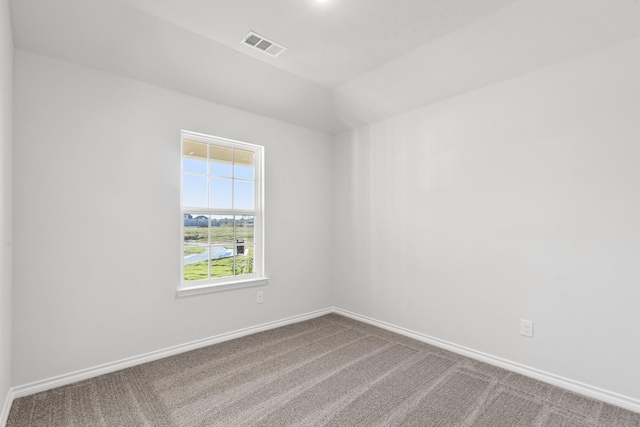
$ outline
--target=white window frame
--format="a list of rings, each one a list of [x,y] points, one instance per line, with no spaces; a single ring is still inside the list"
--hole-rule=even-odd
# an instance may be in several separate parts
[[[264,147],[257,145],[239,141],[182,130],[181,134],[180,167],[180,245],[180,285],[178,289],[178,296],[186,296],[246,287],[268,285],[268,279],[265,275],[264,262]],[[183,146],[184,140],[254,152],[254,210],[237,209],[199,208],[187,207],[183,206]],[[208,215],[246,215],[254,217],[254,257],[253,262],[254,272],[249,274],[193,281],[184,281],[184,217],[185,213]]]

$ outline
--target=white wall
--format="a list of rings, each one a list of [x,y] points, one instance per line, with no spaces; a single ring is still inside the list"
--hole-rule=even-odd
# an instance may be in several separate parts
[[[15,237],[14,337],[14,384],[18,385],[227,332],[328,307],[330,294],[327,290],[330,236],[323,225],[331,215],[332,139],[326,135],[123,78],[19,50],[15,59],[14,233]],[[179,214],[180,128],[265,145],[266,168],[266,268],[271,283],[264,289],[264,305],[255,304],[256,287],[179,299],[174,295],[180,279]]]
[[[0,4],[0,166],[0,424],[2,420],[2,409],[11,384],[12,296],[12,181],[12,88],[13,62],[13,48],[8,1],[2,0]]]
[[[634,41],[383,121],[339,137],[332,153],[329,136],[144,84],[22,51],[16,52],[14,178],[14,307],[13,384],[20,385],[127,357],[333,305],[634,398],[640,398],[640,341],[632,328],[640,322],[640,273],[637,268],[640,251],[640,143],[640,40]],[[267,166],[267,273],[271,278],[263,305],[255,305],[255,288],[181,299],[174,298],[179,276],[179,132],[181,128],[265,145]],[[520,318],[535,320],[535,339],[522,338],[518,332]],[[12,113],[3,106],[3,124]],[[332,296],[325,287],[333,280]]]
[[[336,282],[333,290],[335,306],[624,395],[640,399],[640,336],[635,329],[640,321],[640,38],[630,42],[367,126],[338,138],[336,149],[336,244],[349,250],[335,254]],[[535,321],[535,339],[519,336],[520,318]]]

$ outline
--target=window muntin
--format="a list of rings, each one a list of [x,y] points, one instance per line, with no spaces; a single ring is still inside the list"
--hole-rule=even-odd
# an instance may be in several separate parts
[[[182,131],[182,138],[182,276],[181,289],[239,283],[263,278],[262,203],[261,185],[262,177],[262,147],[250,144]]]

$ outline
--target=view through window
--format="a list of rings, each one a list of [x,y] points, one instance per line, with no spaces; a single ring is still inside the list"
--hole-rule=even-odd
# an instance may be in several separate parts
[[[261,159],[262,147],[250,144],[197,134],[182,132],[182,211],[183,287],[206,284],[215,284],[246,280],[262,276],[262,246],[261,235],[262,213],[261,180]]]

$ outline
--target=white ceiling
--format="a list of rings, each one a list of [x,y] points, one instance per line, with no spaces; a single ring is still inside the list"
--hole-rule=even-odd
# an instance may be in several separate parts
[[[256,0],[250,1],[208,0],[134,0],[135,5],[146,12],[287,71],[326,87],[334,88],[446,34],[456,30],[515,0],[328,0],[322,3],[311,0]],[[289,49],[283,56],[274,59],[240,45],[239,41],[250,29],[285,46]]]
[[[329,0],[324,3],[306,0],[12,0],[10,5],[16,47],[147,82],[237,108],[333,134],[444,99],[640,36],[640,4],[634,0]],[[239,43],[250,29],[286,46],[288,50],[275,59]]]

